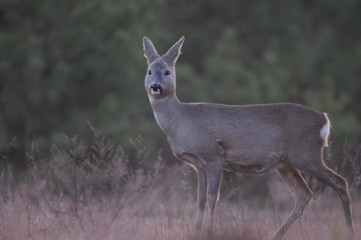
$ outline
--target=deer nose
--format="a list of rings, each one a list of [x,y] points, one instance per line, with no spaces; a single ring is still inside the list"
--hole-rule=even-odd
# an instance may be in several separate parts
[[[159,84],[152,84],[150,88],[152,91],[157,92],[162,92],[163,89],[162,88]]]

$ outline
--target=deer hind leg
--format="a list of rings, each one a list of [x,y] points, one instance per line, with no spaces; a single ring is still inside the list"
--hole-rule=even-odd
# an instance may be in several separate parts
[[[334,189],[338,194],[341,200],[343,207],[345,217],[346,225],[349,229],[352,236],[350,237],[352,240],[354,233],[352,219],[351,203],[351,199],[350,197],[346,180],[341,176],[333,171],[329,168],[321,161],[321,164],[315,165],[317,166],[309,165],[303,170],[322,182],[327,185]]]
[[[294,207],[291,213],[286,220],[278,230],[275,234],[272,240],[279,240],[283,238],[285,234],[288,230],[298,218],[302,215],[304,210],[308,204],[311,200],[313,195],[312,192],[301,175],[297,169],[290,165],[284,165],[282,168],[278,169],[278,173],[282,176],[293,193],[295,201]]]

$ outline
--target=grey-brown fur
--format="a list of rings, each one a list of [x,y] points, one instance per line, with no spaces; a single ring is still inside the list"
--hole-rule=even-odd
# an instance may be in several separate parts
[[[145,87],[157,122],[166,135],[174,153],[178,158],[191,165],[196,169],[198,176],[198,195],[197,236],[200,236],[206,202],[208,206],[208,221],[207,236],[212,234],[214,214],[214,210],[218,196],[223,170],[249,174],[261,174],[276,169],[293,191],[295,198],[295,205],[293,211],[273,237],[273,240],[282,239],[289,228],[302,213],[312,198],[312,193],[301,175],[300,171],[313,176],[334,189],[340,196],[344,209],[346,224],[350,230],[350,237],[353,233],[350,199],[345,179],[328,168],[322,160],[323,147],[327,145],[327,139],[329,131],[329,121],[326,114],[318,112],[302,105],[289,103],[250,105],[241,106],[204,103],[181,103],[176,96],[176,83],[175,64],[179,56],[184,37],[172,46],[165,55],[160,56],[155,49],[153,43],[145,36],[143,40],[144,53],[148,63],[148,68],[145,80]]]

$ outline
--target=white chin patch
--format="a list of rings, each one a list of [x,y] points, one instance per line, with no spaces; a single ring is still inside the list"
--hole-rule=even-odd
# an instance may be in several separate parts
[[[155,92],[152,88],[150,92],[152,95],[160,95],[161,93],[161,91],[160,90],[156,91]]]

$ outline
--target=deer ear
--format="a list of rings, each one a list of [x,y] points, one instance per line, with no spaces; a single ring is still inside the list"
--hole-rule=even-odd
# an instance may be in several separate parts
[[[152,42],[149,38],[145,37],[143,39],[143,45],[144,55],[147,60],[148,65],[152,63],[155,59],[159,57],[159,56]]]
[[[181,48],[185,39],[183,35],[167,52],[164,56],[163,56],[170,65],[173,66],[176,62],[181,52]]]

